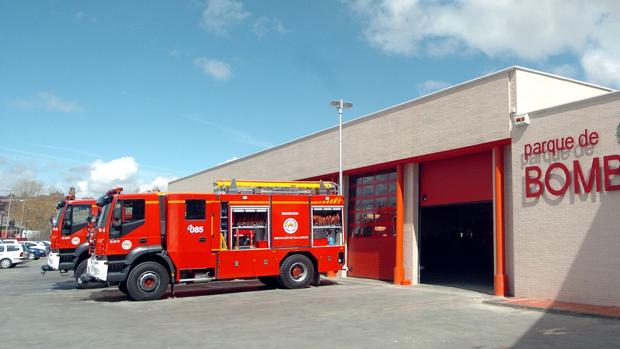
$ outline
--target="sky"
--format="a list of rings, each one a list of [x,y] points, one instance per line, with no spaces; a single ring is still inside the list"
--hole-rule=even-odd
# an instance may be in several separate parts
[[[18,180],[33,179],[62,190],[75,185],[79,196],[96,196],[118,184],[134,190],[166,189],[168,181],[337,125],[337,114],[328,101],[342,98],[355,104],[345,112],[345,122],[394,105],[516,64],[614,88],[620,88],[620,1],[579,1],[489,0],[453,1],[444,0],[250,1],[229,0],[121,1],[0,0],[0,195],[9,193]]]

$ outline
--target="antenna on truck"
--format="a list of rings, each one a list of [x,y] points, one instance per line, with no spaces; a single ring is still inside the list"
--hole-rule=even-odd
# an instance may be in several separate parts
[[[216,180],[214,183],[214,192],[219,194],[223,193],[230,194],[234,193],[243,194],[265,194],[269,193],[292,194],[315,194],[319,195],[330,194],[336,194],[338,191],[338,184],[328,181],[270,181],[248,180],[240,180],[232,179],[230,180]]]

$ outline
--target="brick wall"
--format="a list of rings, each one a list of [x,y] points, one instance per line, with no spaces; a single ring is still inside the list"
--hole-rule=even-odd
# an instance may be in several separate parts
[[[620,94],[614,93],[551,109],[530,113],[531,123],[528,127],[515,127],[512,131],[512,237],[514,249],[515,296],[535,297],[583,303],[620,306],[620,220],[620,191],[614,191],[585,194],[575,194],[571,188],[564,196],[555,196],[547,192],[537,199],[525,198],[525,166],[538,165],[544,171],[554,162],[563,162],[569,169],[573,178],[573,160],[579,160],[584,172],[588,174],[593,158],[620,153],[620,144],[616,137],[616,130],[620,121]],[[531,157],[526,163],[523,155],[525,144],[567,136],[576,137],[586,129],[600,133],[600,143],[584,151],[580,147],[552,156]],[[556,188],[561,187],[564,182],[563,175],[549,182]]]

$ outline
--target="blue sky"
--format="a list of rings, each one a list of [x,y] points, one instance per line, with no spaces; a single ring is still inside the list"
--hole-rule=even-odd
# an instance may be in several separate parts
[[[616,39],[620,6],[610,3],[593,6],[584,1],[565,2],[551,1],[544,6],[535,1],[506,1],[499,5],[491,0],[433,2],[403,1],[243,1],[225,0],[197,1],[32,1],[0,1],[0,194],[6,194],[17,180],[30,177],[60,188],[76,184],[82,195],[93,195],[115,184],[144,189],[273,146],[334,125],[338,121],[334,110],[327,105],[331,99],[344,98],[354,103],[354,108],[345,112],[346,121],[454,84],[513,65],[522,65],[614,87],[620,86],[620,45]]]

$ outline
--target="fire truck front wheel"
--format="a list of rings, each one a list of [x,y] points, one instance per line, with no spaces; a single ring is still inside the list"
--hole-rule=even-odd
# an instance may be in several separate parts
[[[304,288],[308,286],[312,280],[315,274],[313,263],[306,256],[299,254],[288,256],[280,267],[280,275],[278,279],[280,284],[285,288],[293,289],[300,288]]]
[[[85,278],[87,265],[88,260],[84,258],[78,265],[74,271],[74,276],[77,286],[77,288],[81,289],[85,289],[105,287],[107,284],[104,282],[98,281],[94,279],[90,279],[86,276]]]
[[[170,280],[166,268],[159,263],[147,261],[139,264],[131,270],[126,282],[128,296],[133,300],[139,301],[160,299],[167,290]]]
[[[118,289],[123,293],[127,295],[128,293],[127,287],[127,283],[125,281],[118,283]]]

